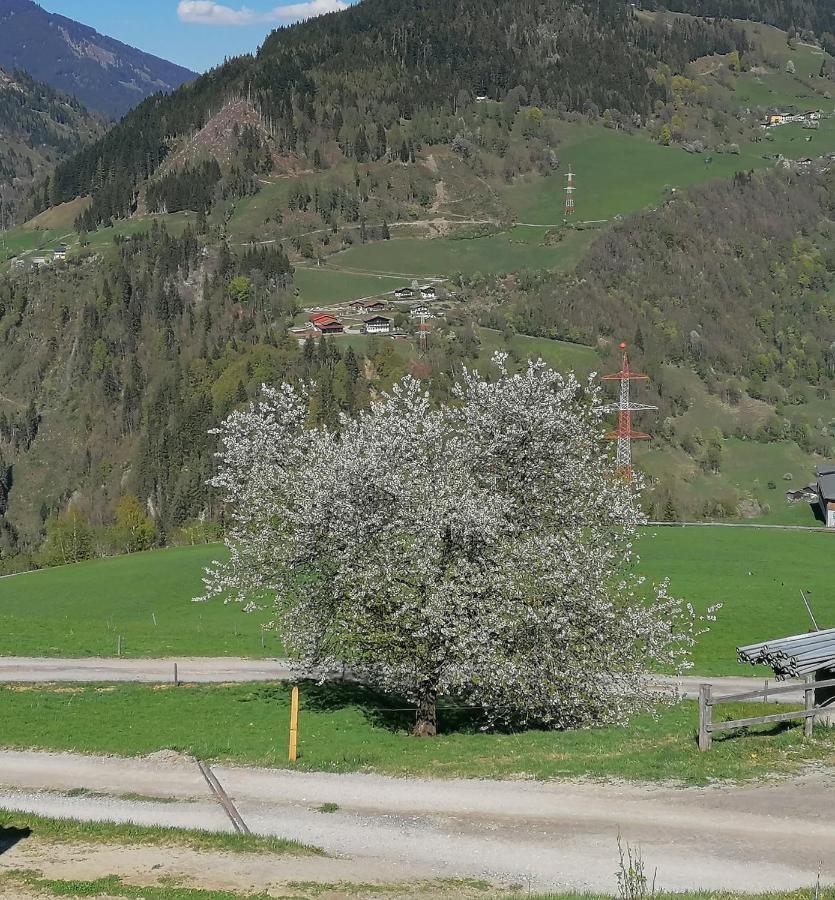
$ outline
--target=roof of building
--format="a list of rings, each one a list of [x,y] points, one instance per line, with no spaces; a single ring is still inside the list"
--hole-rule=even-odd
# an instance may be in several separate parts
[[[391,324],[391,320],[385,317],[379,316],[375,316],[365,320],[365,325],[374,324]]]
[[[835,501],[835,464],[823,464],[816,467],[816,472],[818,487],[821,497],[827,501]]]

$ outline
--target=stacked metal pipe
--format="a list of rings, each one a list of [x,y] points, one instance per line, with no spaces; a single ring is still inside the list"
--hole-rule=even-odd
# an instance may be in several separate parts
[[[768,665],[773,669],[778,680],[800,677],[824,669],[835,669],[835,628],[822,631],[817,631],[750,645],[738,648],[738,658],[741,663],[749,663],[753,665]]]

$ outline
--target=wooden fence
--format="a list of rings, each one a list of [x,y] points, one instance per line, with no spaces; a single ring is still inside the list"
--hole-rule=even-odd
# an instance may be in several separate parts
[[[835,705],[815,706],[815,690],[826,688],[835,688],[835,679],[816,681],[808,679],[803,687],[806,702],[803,710],[772,714],[728,721],[713,722],[713,708],[720,703],[764,700],[775,695],[797,692],[798,688],[796,684],[777,687],[769,686],[759,690],[718,697],[712,696],[712,687],[709,683],[700,685],[699,700],[699,748],[703,753],[711,748],[713,733],[756,725],[791,721],[797,719],[804,719],[804,736],[811,736],[815,716],[835,711]]]

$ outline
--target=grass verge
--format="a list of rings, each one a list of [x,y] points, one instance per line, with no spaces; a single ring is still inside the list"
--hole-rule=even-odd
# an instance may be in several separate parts
[[[70,897],[114,897],[140,900],[273,900],[278,894],[232,892],[196,889],[173,884],[160,884],[153,886],[139,886],[127,884],[115,875],[93,881],[72,881],[45,879],[32,872],[12,871],[0,877],[0,889],[5,885],[21,885],[36,891],[39,896]],[[463,880],[455,881],[415,882],[407,884],[330,884],[290,882],[285,887],[292,897],[307,900],[323,896],[393,898],[413,897],[436,898],[442,897],[479,898],[486,900],[522,900],[523,896],[497,890],[484,882]],[[832,900],[835,894],[831,889],[824,889],[819,893],[810,889],[754,895],[734,892],[698,892],[683,894],[655,893],[654,900],[765,900]],[[558,894],[538,895],[524,894],[525,900],[615,900],[611,895],[573,894]]]
[[[49,843],[83,843],[179,847],[200,851],[217,851],[297,856],[320,856],[324,853],[317,848],[278,838],[239,835],[230,833],[191,831],[179,829],[56,819],[30,814],[0,810],[0,854],[19,841],[30,838]]]
[[[608,727],[572,732],[524,731],[517,733],[484,734],[476,714],[458,710],[440,711],[441,737],[418,741],[407,734],[415,716],[402,710],[404,702],[352,684],[302,684],[298,769],[335,772],[371,772],[441,778],[526,778],[547,779],[586,777],[705,784],[717,779],[744,780],[799,771],[810,760],[835,765],[835,732],[821,728],[805,742],[800,725],[777,725],[718,735],[711,753],[699,753],[696,743],[697,708],[693,702],[659,710],[657,717],[638,715],[628,727]],[[286,769],[290,685],[153,687],[143,685],[0,688],[0,707],[4,709],[3,745],[12,748],[139,756],[166,748],[202,758]],[[716,721],[762,714],[763,706],[740,704],[716,708]]]

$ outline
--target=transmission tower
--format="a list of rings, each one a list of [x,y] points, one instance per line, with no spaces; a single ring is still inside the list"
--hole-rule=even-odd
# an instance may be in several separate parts
[[[420,317],[420,329],[419,340],[420,352],[424,355],[426,355],[428,348],[428,325],[426,315],[422,313]]]
[[[565,177],[567,178],[567,185],[565,189],[566,198],[565,201],[565,217],[567,218],[571,216],[575,213],[575,200],[574,195],[576,191],[574,184],[574,174],[569,166],[569,171]]]
[[[631,481],[633,476],[631,443],[636,440],[648,440],[650,435],[632,429],[633,413],[657,410],[655,406],[631,402],[631,382],[636,381],[649,381],[649,376],[633,372],[630,368],[626,343],[620,343],[620,348],[623,352],[623,363],[621,371],[615,374],[603,376],[601,380],[605,382],[621,382],[620,402],[597,408],[600,412],[618,412],[618,430],[606,434],[607,439],[617,441],[617,469],[626,479]]]

